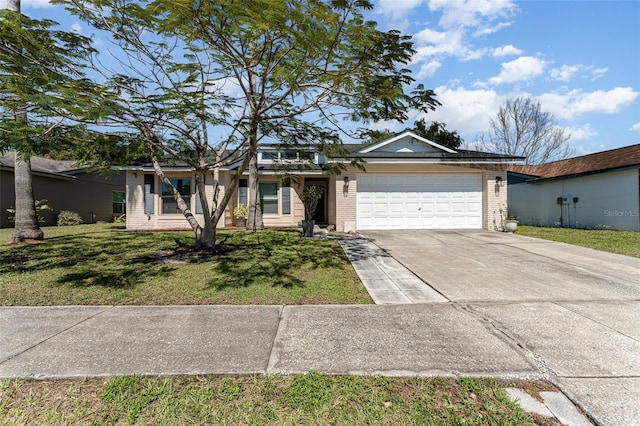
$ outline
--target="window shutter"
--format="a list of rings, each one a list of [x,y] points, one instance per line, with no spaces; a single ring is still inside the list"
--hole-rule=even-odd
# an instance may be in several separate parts
[[[154,183],[155,179],[154,180],[155,174],[144,174],[144,214],[154,214],[154,199],[155,187]]]
[[[196,206],[195,211],[196,209],[196,214],[203,214],[203,210],[198,189],[196,185],[196,191],[195,195],[196,199]]]
[[[248,183],[247,179],[241,179],[240,178],[238,186],[239,184],[238,192],[239,190],[239,204],[241,204],[247,206],[248,204]]]
[[[283,215],[287,215],[291,213],[291,209],[290,206],[291,202],[290,195],[290,186],[283,186],[281,187],[282,193],[282,213]]]

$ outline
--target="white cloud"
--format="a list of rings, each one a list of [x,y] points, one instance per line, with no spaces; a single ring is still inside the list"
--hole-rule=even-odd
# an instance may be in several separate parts
[[[559,118],[563,119],[572,120],[581,115],[589,113],[612,114],[618,113],[637,99],[640,93],[629,87],[617,87],[608,91],[599,90],[586,93],[580,89],[576,89],[563,93],[547,93],[536,97],[541,103],[543,110],[547,111]]]
[[[431,11],[441,10],[443,14],[438,23],[444,28],[471,27],[476,28],[476,33],[487,34],[505,26],[506,22],[500,22],[494,25],[495,20],[503,19],[510,16],[515,12],[517,8],[514,2],[510,0],[464,0],[460,1],[440,0],[429,0],[429,7]]]
[[[637,123],[636,123],[629,128],[630,131],[636,131],[640,132],[640,122],[639,122]]]
[[[548,62],[536,57],[524,56],[509,62],[502,63],[501,65],[502,69],[499,75],[489,79],[489,83],[494,84],[514,83],[521,81],[530,80],[542,74]]]
[[[492,50],[491,56],[498,58],[499,57],[518,55],[522,54],[522,50],[521,50],[510,44],[511,45],[507,45],[496,48]]]
[[[517,8],[512,0],[464,0],[460,1],[440,0],[428,0],[428,8],[434,14],[440,14],[438,25],[426,24],[426,28],[414,34],[415,48],[417,53],[413,58],[412,64],[417,65],[424,61],[435,61],[442,62],[443,58],[450,57],[456,57],[463,61],[477,60],[489,54],[503,56],[511,54],[521,54],[520,50],[510,45],[495,49],[487,47],[478,48],[474,44],[474,38],[494,32],[512,23],[504,21],[516,12]],[[390,12],[395,8],[399,7],[403,10],[408,10],[420,4],[417,0],[412,0],[405,2],[401,0],[380,0],[379,7]],[[404,14],[398,12],[397,16]]]
[[[82,34],[83,32],[83,28],[80,24],[76,22],[71,25],[71,31],[78,34]]]
[[[445,123],[449,130],[456,131],[465,139],[469,139],[470,135],[480,132],[486,132],[489,126],[489,122],[501,105],[506,100],[507,96],[499,94],[493,90],[469,90],[462,87],[453,88],[442,86],[434,89],[438,100],[443,104],[434,111],[416,118],[424,117],[428,122],[437,121]]]
[[[551,77],[556,80],[563,81],[568,81],[578,72],[584,68],[580,65],[563,65],[560,69],[556,68],[552,69],[550,72]]]
[[[585,78],[590,78],[590,80],[594,81],[604,76],[608,71],[608,67],[596,68],[593,66],[587,66],[579,64],[574,65],[564,65],[560,68],[555,68],[550,71],[550,75],[552,79],[560,81],[568,81],[578,74]]]
[[[434,60],[429,62],[422,65],[419,71],[416,75],[416,80],[421,80],[427,78],[432,77],[436,72],[442,65],[442,63]]]
[[[408,15],[410,11],[418,6],[426,0],[380,0],[378,4],[378,12],[387,15],[391,15],[395,19],[400,19]]]
[[[608,68],[606,67],[602,67],[604,68],[595,68],[591,69],[592,80],[596,80],[602,77],[608,72]]]
[[[581,125],[569,127],[564,127],[565,133],[571,135],[571,142],[574,142],[582,140],[587,140],[592,138],[598,135],[598,132],[593,128],[592,128],[590,124]]]

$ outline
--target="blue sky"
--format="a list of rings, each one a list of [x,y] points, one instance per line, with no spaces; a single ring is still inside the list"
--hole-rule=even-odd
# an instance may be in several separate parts
[[[509,97],[526,96],[540,101],[543,110],[550,112],[559,124],[572,135],[570,143],[578,155],[640,143],[640,0],[581,1],[441,0],[375,0],[376,8],[367,15],[371,19],[377,21],[382,29],[399,29],[413,37],[417,52],[411,65],[416,81],[435,91],[443,105],[426,116],[427,121],[446,122],[448,130],[456,130],[468,144],[480,134],[489,132],[489,121]],[[22,0],[22,11],[32,17],[54,19],[69,29],[84,30],[80,24],[59,7],[51,7],[46,0]],[[383,123],[378,126],[399,130],[405,126],[393,123]],[[6,0],[0,0],[0,7],[6,7]]]

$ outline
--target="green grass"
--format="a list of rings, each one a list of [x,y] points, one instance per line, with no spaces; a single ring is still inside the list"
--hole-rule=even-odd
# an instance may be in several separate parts
[[[629,231],[599,230],[587,230],[581,229],[559,228],[524,226],[518,226],[516,233],[521,235],[555,241],[587,247],[599,250],[631,256],[640,257],[640,233]]]
[[[158,261],[157,252],[193,243],[193,232],[171,232],[141,233],[127,232],[113,225],[82,225],[78,226],[44,228],[46,242],[40,244],[0,245],[0,305],[56,305],[95,304],[120,305],[253,304],[328,304],[373,303],[336,240],[300,238],[298,230],[267,230],[257,233],[234,230],[218,231],[218,243],[235,245],[236,250],[204,260],[181,264],[165,264]],[[1,229],[0,241],[9,241],[12,229]]]
[[[106,425],[119,424],[146,424],[163,425],[186,424],[247,425],[349,424],[424,425],[533,425],[535,421],[516,404],[510,401],[501,383],[493,379],[459,378],[389,378],[378,376],[327,376],[312,372],[306,375],[285,376],[187,377],[156,378],[127,376],[110,379],[43,381],[6,380],[0,383],[0,423],[4,425],[37,424],[41,425],[76,424]]]

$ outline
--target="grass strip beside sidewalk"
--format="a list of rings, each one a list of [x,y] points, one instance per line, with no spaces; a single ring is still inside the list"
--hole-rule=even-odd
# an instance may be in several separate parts
[[[277,376],[202,377],[198,376],[161,378],[126,376],[107,379],[44,381],[7,380],[0,382],[0,422],[4,425],[31,424],[49,425],[66,424],[254,424],[258,425],[339,424],[378,424],[391,425],[412,424],[445,425],[463,424],[468,425],[507,424],[527,425],[552,423],[538,423],[507,397],[503,384],[493,379],[465,378],[389,378],[378,376],[328,376],[312,372],[305,375]]]

